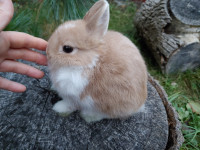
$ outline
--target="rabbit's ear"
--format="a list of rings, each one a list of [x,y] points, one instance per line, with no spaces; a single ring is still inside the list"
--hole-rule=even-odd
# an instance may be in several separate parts
[[[95,3],[89,11],[88,11],[83,20],[86,22],[86,26],[87,30],[93,34],[97,34],[96,35],[101,37],[105,35],[108,29],[109,19],[110,14],[109,11],[109,5],[107,1],[105,0],[99,0],[99,1]]]

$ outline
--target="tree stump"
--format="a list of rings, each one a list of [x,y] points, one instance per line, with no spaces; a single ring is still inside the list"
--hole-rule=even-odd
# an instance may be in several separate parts
[[[177,114],[168,102],[166,95],[158,83],[149,76],[148,89],[148,98],[145,104],[145,112],[140,112],[125,120],[113,119],[109,120],[107,119],[97,122],[88,124],[79,116],[79,112],[75,112],[67,117],[62,117],[55,113],[52,109],[53,104],[60,99],[56,94],[50,90],[50,82],[48,75],[47,68],[43,66],[39,66],[45,73],[45,77],[39,80],[27,77],[27,76],[10,73],[0,73],[0,76],[19,82],[27,86],[27,91],[23,93],[13,93],[8,91],[0,90],[0,145],[1,149],[46,149],[50,150],[63,149],[87,149],[91,150],[96,149],[130,149],[139,150],[144,149],[149,150],[179,149],[183,141],[183,138],[180,129],[181,128],[180,123],[177,118]],[[37,65],[32,64],[33,66],[38,67]]]
[[[161,68],[163,72],[169,74],[196,68],[200,66],[200,5],[199,0],[147,0],[140,8],[136,14],[135,19],[135,23],[138,30],[140,34],[144,40],[146,44],[153,54],[157,62]]]

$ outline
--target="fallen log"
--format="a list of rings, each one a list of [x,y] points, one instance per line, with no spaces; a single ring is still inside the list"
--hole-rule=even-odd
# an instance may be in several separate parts
[[[199,0],[148,0],[144,2],[136,14],[135,19],[135,24],[138,30],[144,41],[148,47],[151,51],[160,67],[163,72],[169,74],[196,68],[200,66],[200,10],[200,5]]]

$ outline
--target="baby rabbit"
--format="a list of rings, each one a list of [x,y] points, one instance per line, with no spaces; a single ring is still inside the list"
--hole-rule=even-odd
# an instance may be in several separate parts
[[[59,101],[53,106],[53,110],[59,113],[68,114],[72,113],[74,111],[79,110],[82,118],[88,122],[97,121],[106,118],[125,118],[130,116],[139,111],[143,106],[147,97],[147,73],[145,63],[138,50],[130,40],[118,32],[108,31],[109,17],[109,3],[105,0],[100,0],[95,3],[82,20],[68,21],[59,26],[52,35],[49,40],[47,50],[48,65],[53,88],[56,90],[63,100]]]

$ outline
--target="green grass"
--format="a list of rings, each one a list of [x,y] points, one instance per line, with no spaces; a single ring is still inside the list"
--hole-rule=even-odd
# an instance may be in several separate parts
[[[156,73],[154,69],[153,71],[154,73],[152,74],[155,78],[159,80],[161,84],[165,89],[168,95],[169,95],[169,99],[177,111],[179,115],[179,117],[183,125],[183,129],[182,130],[184,135],[185,141],[182,147],[182,149],[194,149],[199,150],[200,148],[200,115],[192,111],[190,107],[188,107],[191,102],[199,103],[200,101],[200,69],[195,70],[197,71],[188,71],[184,73],[180,73],[176,75],[170,76],[165,76],[159,73]]]
[[[134,15],[136,11],[136,7],[132,2],[129,7],[125,8],[114,5],[115,4],[110,5],[110,15],[109,30],[114,30],[122,33],[126,36],[130,38],[132,41],[138,45],[138,39],[134,36],[136,36],[136,28],[134,26],[133,21]]]
[[[5,30],[10,31],[16,31],[25,32],[35,36],[43,38],[47,40],[52,33],[58,25],[68,20],[79,19],[83,17],[84,15],[88,10],[97,0],[89,0],[82,2],[84,1],[76,0],[59,0],[59,2],[54,0],[40,0],[42,2],[38,2],[39,0],[32,0],[28,1],[22,0],[13,0],[15,8],[15,13],[13,18],[9,25],[7,26]]]
[[[200,115],[189,107],[191,102],[198,103],[200,102],[200,69],[193,71],[188,71],[184,73],[180,73],[176,75],[171,76],[163,75],[151,54],[147,51],[145,49],[138,35],[133,23],[134,17],[136,10],[135,5],[131,4],[126,7],[119,7],[112,3],[110,7],[111,14],[110,19],[109,29],[114,30],[121,32],[132,40],[141,50],[141,52],[144,57],[149,71],[152,76],[159,81],[166,91],[169,97],[169,100],[173,105],[177,111],[180,119],[183,125],[182,131],[185,138],[185,141],[181,149],[184,150],[195,150],[200,149]],[[37,3],[32,0],[33,3],[27,2],[28,1],[20,2],[19,0],[15,0],[15,8],[16,12],[12,21],[5,30],[15,30],[25,32],[46,39],[48,39],[51,34],[57,26],[59,24],[66,20],[78,18],[81,18],[88,8],[93,4],[95,0],[91,0],[87,5],[82,4],[78,5],[75,1],[69,1],[69,9],[62,9],[68,4],[64,3],[57,5],[53,3],[54,0],[45,0],[42,2],[53,1],[50,3]]]

